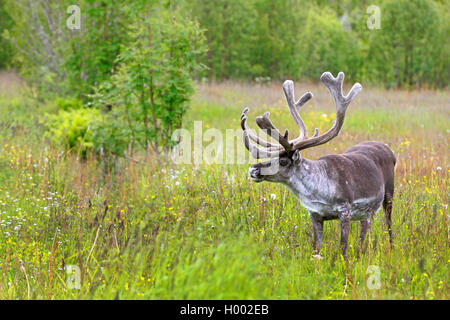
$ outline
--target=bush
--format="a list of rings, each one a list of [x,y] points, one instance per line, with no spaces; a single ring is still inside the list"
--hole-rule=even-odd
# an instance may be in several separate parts
[[[80,152],[84,157],[88,150],[94,148],[94,142],[92,138],[92,128],[95,122],[100,121],[100,114],[98,110],[94,109],[74,109],[67,111],[61,111],[55,115],[47,115],[47,117],[45,125],[47,129],[47,134],[50,138],[50,139],[56,143],[63,143],[69,150],[74,149]]]
[[[117,155],[121,156],[127,148],[130,142],[131,133],[127,126],[117,116],[114,112],[103,114],[98,109],[92,108],[85,108],[79,107],[82,103],[76,99],[59,99],[55,104],[60,111],[56,114],[47,114],[45,120],[45,126],[47,130],[47,135],[54,143],[63,145],[69,150],[73,149],[79,152],[85,157],[89,150],[107,157]]]
[[[91,137],[94,144],[94,150],[96,153],[100,153],[107,157],[114,156],[122,156],[129,145],[132,151],[133,146],[132,135],[131,131],[128,127],[114,111],[110,113],[106,114],[98,121],[92,122],[92,135]]]
[[[100,110],[105,110],[105,106],[109,106],[106,115],[113,120],[104,124],[112,123],[118,127],[108,129],[114,131],[122,138],[117,145],[117,151],[123,150],[123,142],[131,139],[144,149],[148,158],[151,150],[159,156],[163,152],[166,156],[175,143],[171,140],[172,132],[181,127],[183,117],[187,110],[194,89],[193,72],[201,68],[196,58],[204,51],[204,37],[197,23],[174,12],[152,3],[132,6],[135,23],[129,26],[129,38],[133,40],[133,46],[123,47],[117,62],[118,66],[109,80],[103,82],[95,88],[95,94],[91,95],[93,106]],[[114,113],[113,117],[108,112]],[[128,139],[123,135],[128,134]]]
[[[79,109],[83,108],[83,106],[82,101],[76,98],[63,98],[59,97],[54,100],[54,104],[58,111],[66,111]]]

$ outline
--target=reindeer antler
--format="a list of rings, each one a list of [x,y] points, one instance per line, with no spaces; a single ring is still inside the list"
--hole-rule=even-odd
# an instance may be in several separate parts
[[[256,122],[260,128],[267,131],[279,144],[270,143],[258,137],[251,131],[246,123],[248,108],[245,108],[241,116],[241,126],[244,132],[244,143],[247,148],[255,158],[271,158],[279,156],[284,153],[295,150],[300,150],[320,145],[325,143],[337,136],[344,122],[346,109],[350,103],[363,88],[359,83],[355,83],[347,95],[343,97],[342,90],[342,86],[345,74],[341,71],[335,79],[330,72],[324,72],[320,79],[329,90],[335,102],[336,110],[336,119],[330,129],[323,134],[319,136],[319,131],[316,127],[313,137],[308,138],[307,129],[299,113],[302,106],[313,97],[312,92],[306,92],[296,103],[294,96],[294,86],[291,80],[284,81],[283,89],[290,112],[299,128],[299,136],[292,140],[288,140],[288,131],[286,130],[284,136],[279,132],[269,119],[269,113],[267,112],[261,117],[256,117]],[[262,149],[250,143],[249,139],[266,148]]]
[[[319,136],[316,128],[316,135],[313,137],[308,139],[292,141],[294,145],[294,149],[298,149],[300,150],[320,145],[329,141],[338,135],[344,122],[346,110],[349,104],[363,88],[359,83],[355,83],[349,92],[345,97],[342,92],[342,86],[344,78],[344,73],[341,71],[335,79],[329,71],[322,74],[320,79],[329,90],[335,102],[336,112],[336,119],[333,124],[332,128],[331,128],[323,134]]]
[[[294,99],[294,85],[292,80],[286,80],[283,84],[283,89],[289,109],[291,114],[299,128],[299,135],[298,139],[302,138],[307,138],[307,128],[299,114],[299,110],[306,102],[310,100],[313,96],[311,92],[306,92],[295,104]]]
[[[249,109],[245,108],[241,115],[241,125],[243,132],[244,143],[246,147],[250,152],[254,158],[258,159],[263,158],[271,158],[279,156],[284,151],[278,144],[274,144],[260,138],[254,133],[249,128],[247,124],[247,113]],[[258,144],[266,148],[267,149],[262,149],[251,143],[250,144],[249,138]],[[286,133],[286,140],[287,138],[287,131]]]
[[[293,142],[295,139],[291,141],[288,140],[288,130],[282,135],[276,127],[272,123],[269,118],[270,113],[266,112],[262,117],[260,116],[256,118],[257,125],[274,139],[280,143],[278,145],[259,138],[247,125],[247,116],[248,108],[245,108],[241,115],[241,126],[244,132],[243,138],[246,147],[256,159],[265,158],[272,158],[293,150]],[[295,104],[294,99],[293,82],[289,80],[283,84],[283,88],[290,111],[300,129],[300,133],[299,137],[307,137],[306,127],[298,112],[297,108],[300,109],[306,102],[312,98],[312,93],[309,92],[305,93]],[[263,149],[251,144],[249,139],[266,148]]]

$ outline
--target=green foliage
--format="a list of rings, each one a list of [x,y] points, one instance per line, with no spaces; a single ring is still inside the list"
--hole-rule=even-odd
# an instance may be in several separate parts
[[[260,66],[262,72],[256,75],[264,76],[269,76],[276,79],[284,79],[288,78],[299,77],[299,71],[301,64],[299,48],[300,43],[304,40],[304,36],[301,31],[303,30],[304,24],[310,5],[308,2],[299,0],[290,1],[276,0],[259,0],[254,3],[258,16],[256,24],[256,40],[252,49],[253,62]]]
[[[357,79],[360,66],[362,61],[358,44],[358,40],[349,29],[347,32],[332,11],[327,9],[312,7],[305,22],[302,40],[299,44],[297,57],[300,62],[300,70],[297,77],[303,77],[312,78],[317,77],[325,70],[329,71],[336,75],[339,71],[346,70],[346,76],[351,79]]]
[[[243,78],[264,73],[264,66],[258,63],[256,57],[252,56],[254,53],[253,47],[257,40],[257,13],[251,2],[247,1],[231,0],[208,1],[196,0],[191,2],[187,2],[186,9],[192,12],[193,16],[198,19],[201,27],[205,29],[205,33],[208,50],[203,57],[203,63],[208,66],[209,77],[214,79],[223,80],[227,78]]]
[[[197,56],[203,52],[203,37],[201,31],[196,23],[176,13],[177,8],[171,7],[167,9],[152,3],[152,5],[137,5],[133,11],[135,23],[129,26],[130,31],[128,37],[134,45],[122,48],[118,61],[118,66],[111,78],[100,85],[96,93],[92,96],[94,105],[100,109],[107,105],[111,106],[117,119],[127,126],[128,130],[132,135],[133,141],[142,146],[148,152],[151,148],[158,154],[161,147],[166,151],[172,146],[171,135],[174,130],[181,127],[183,116],[186,112],[190,98],[193,92],[193,72],[201,67],[197,61]]]
[[[54,2],[44,8],[44,1],[37,1],[29,2],[22,0],[6,0],[4,3],[6,9],[13,22],[11,26],[3,33],[6,39],[8,39],[15,49],[13,58],[14,64],[20,67],[20,73],[24,77],[37,89],[39,94],[53,95],[55,92],[62,93],[68,89],[65,85],[64,71],[60,68],[63,56],[63,46],[69,35],[65,32],[57,32],[62,30],[65,19],[61,20],[66,16],[63,6],[69,1],[63,1],[58,4]],[[51,23],[50,17],[54,17],[57,19]],[[22,9],[29,6],[28,10]]]
[[[105,0],[98,1],[84,0],[78,2],[82,15],[81,30],[71,30],[66,27],[67,7],[73,4],[70,0],[52,1],[5,0],[0,7],[0,67],[5,67],[6,62],[20,69],[21,73],[37,90],[38,94],[46,96],[71,96],[79,98],[86,102],[93,89],[109,79],[123,59],[133,51],[138,51],[135,41],[136,35],[136,19],[139,8],[159,8],[163,11],[176,9],[178,20],[197,20],[205,35],[207,50],[200,55],[200,62],[209,68],[193,72],[190,76],[201,77],[217,80],[267,78],[281,80],[292,78],[317,80],[323,71],[345,71],[347,75],[361,82],[410,87],[446,87],[450,76],[450,45],[448,40],[450,31],[450,2],[433,0],[394,1],[384,0],[374,4],[381,7],[381,29],[369,30],[365,24],[370,14],[366,9],[373,4],[369,1],[346,0],[342,1],[271,0],[165,1],[136,1],[122,7]],[[29,5],[31,10],[22,10]],[[157,20],[152,17],[152,24]]]
[[[102,82],[108,80],[113,71],[116,66],[117,58],[120,52],[120,47],[125,44],[130,40],[127,36],[127,29],[131,18],[127,13],[127,9],[117,3],[107,0],[96,1],[84,0],[79,4],[83,17],[82,21],[83,25],[80,31],[74,30],[62,49],[64,58],[62,68],[67,76],[67,85],[71,93],[85,100],[88,94],[93,92],[92,88]]]
[[[4,31],[10,28],[12,24],[12,20],[8,13],[5,9],[3,0],[0,3],[0,69],[7,68],[12,60],[12,47],[10,43],[5,39],[3,35]]]
[[[82,101],[76,98],[66,98],[58,97],[53,102],[57,110],[67,111],[75,109],[79,109],[83,108],[83,106]]]
[[[183,123],[191,131],[194,119],[224,132],[231,127],[238,128],[241,105],[261,106],[272,100],[274,121],[283,128],[294,125],[283,101],[274,102],[281,92],[279,87],[226,83],[199,86],[201,91],[191,102],[194,76],[202,75],[197,58],[203,50],[202,28],[206,30],[208,51],[201,56],[211,79],[243,78],[274,79],[290,77],[317,79],[323,70],[341,71],[360,81],[384,82],[388,86],[448,86],[449,72],[449,1],[382,1],[382,29],[368,31],[365,27],[367,1],[318,0],[311,2],[297,0],[199,1],[188,3],[136,1],[123,6],[105,1],[79,0],[86,19],[82,33],[65,28],[66,9],[72,0],[0,1],[0,24],[6,21],[4,7],[11,21],[3,33],[15,49],[13,62],[30,83],[58,109],[58,114],[47,115],[43,126],[37,123],[42,114],[36,103],[2,84],[13,80],[0,79],[0,113],[0,207],[0,299],[402,299],[449,299],[448,200],[448,91],[366,89],[349,111],[342,135],[331,144],[304,152],[309,159],[341,151],[363,140],[376,139],[389,144],[398,157],[393,215],[394,249],[390,249],[382,212],[375,214],[366,254],[356,258],[359,225],[352,222],[348,265],[340,257],[338,221],[327,221],[321,260],[311,258],[311,228],[307,212],[283,185],[250,183],[247,177],[248,165],[163,165],[151,157],[144,167],[127,158],[118,160],[114,169],[106,170],[97,157],[80,160],[77,154],[88,155],[90,151],[112,155],[131,154],[138,144],[144,149],[169,146],[170,132]],[[333,119],[320,103],[303,109],[308,127],[318,127],[322,133],[330,127]],[[78,265],[82,273],[81,290],[68,289],[64,265]],[[380,267],[381,289],[372,291],[366,286],[368,266]],[[318,101],[331,101],[329,95],[311,85]],[[6,61],[3,44],[0,38],[0,64]],[[348,12],[350,29],[338,20]],[[85,100],[91,108],[83,108],[80,100]],[[189,16],[199,19],[200,28]]]
[[[94,143],[94,151],[98,154],[102,154],[107,157],[116,156],[123,156],[129,145],[134,142],[133,137],[133,133],[130,129],[129,126],[121,121],[124,118],[114,110],[113,112],[102,114],[101,119],[98,120],[92,123],[92,134],[91,138]],[[131,148],[130,153],[134,152]]]
[[[370,50],[369,55],[373,63],[373,78],[380,79],[389,86],[419,86],[425,83],[436,83],[444,86],[448,81],[448,77],[444,80],[439,73],[446,72],[442,65],[434,65],[440,60],[442,50],[449,46],[443,34],[444,21],[440,21],[439,11],[433,1],[429,0],[386,0],[381,8],[382,16],[382,30],[375,32],[370,39]]]
[[[342,151],[361,141],[375,138],[389,144],[398,158],[393,214],[394,248],[390,248],[383,212],[378,212],[374,217],[368,239],[368,251],[358,258],[356,253],[360,225],[356,222],[351,224],[348,265],[341,258],[339,221],[326,221],[321,259],[312,258],[312,230],[307,212],[283,185],[265,183],[255,184],[247,178],[248,165],[162,165],[154,159],[143,165],[121,158],[113,170],[103,170],[101,161],[94,156],[82,159],[73,153],[64,153],[64,146],[51,144],[43,137],[43,128],[34,121],[43,111],[9,87],[7,97],[0,91],[0,178],[2,182],[0,188],[0,300],[32,299],[395,299],[449,299],[448,193],[449,181],[447,129],[450,125],[448,114],[449,91],[413,91],[366,88],[350,107],[342,134],[331,143],[305,152],[305,157],[316,159],[325,154]],[[192,120],[201,120],[207,126],[218,128],[223,132],[231,127],[239,128],[240,106],[253,103],[252,114],[260,114],[268,108],[262,104],[270,100],[273,120],[283,128],[294,124],[284,102],[273,100],[282,94],[279,86],[265,86],[237,83],[200,85],[186,116],[187,128],[192,130]],[[302,110],[308,127],[329,128],[334,117],[322,115],[332,110],[329,93],[312,84],[317,101],[327,101]],[[81,272],[81,289],[70,289],[67,285],[67,265],[77,265]],[[380,290],[373,290],[367,287],[369,265],[380,268]]]
[[[88,151],[92,151],[100,155],[108,157],[112,156],[123,155],[130,142],[131,133],[129,128],[122,123],[120,116],[116,111],[103,113],[99,110],[94,108],[84,108],[80,100],[73,98],[56,98],[53,103],[57,110],[56,114],[47,114],[43,120],[46,130],[46,136],[50,138],[55,144],[62,144],[68,149],[74,149],[86,157]]]
[[[224,80],[230,78],[254,78],[269,77],[282,80],[287,78],[310,79],[317,81],[321,73],[327,70],[335,72],[344,70],[348,76],[361,82],[383,83],[389,86],[432,86],[443,87],[448,85],[450,65],[447,58],[450,51],[449,38],[449,2],[428,0],[400,1],[385,0],[374,4],[381,7],[381,29],[368,29],[366,22],[370,15],[366,10],[372,2],[350,0],[340,1],[264,0],[246,1],[222,0],[218,2],[192,1],[187,2],[186,7],[206,31],[208,51],[202,58],[202,62],[209,67],[207,75],[210,79]]]
[[[81,109],[75,109],[67,111],[62,110],[56,114],[48,114],[45,124],[48,131],[48,137],[57,144],[61,144],[65,146],[69,149],[74,149],[84,155],[86,155],[87,150],[92,149],[94,145],[94,142],[92,138],[92,125],[99,120],[100,115],[99,110],[83,108]]]
[[[69,0],[54,1],[40,0],[33,1],[21,0],[6,0],[5,8],[12,22],[4,34],[15,49],[14,54],[14,61],[16,66],[20,67],[20,73],[38,90],[38,94],[42,96],[72,96],[83,99],[91,92],[93,86],[108,78],[112,71],[121,45],[125,40],[127,22],[124,18],[122,6],[118,6],[112,2],[103,0],[94,2],[89,0],[78,1],[77,4],[80,8],[82,17],[81,28],[72,30],[67,27],[66,20],[71,16],[67,12],[67,8],[75,3]],[[0,22],[2,17],[0,11]]]

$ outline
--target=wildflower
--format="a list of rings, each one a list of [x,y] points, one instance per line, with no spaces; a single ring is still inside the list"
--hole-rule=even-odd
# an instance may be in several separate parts
[[[275,200],[276,198],[276,194],[272,193],[270,196],[272,200]]]

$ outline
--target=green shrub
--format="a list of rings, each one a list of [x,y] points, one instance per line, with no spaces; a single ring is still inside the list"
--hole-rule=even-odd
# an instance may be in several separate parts
[[[56,143],[62,143],[69,149],[75,149],[85,155],[88,149],[92,149],[94,145],[94,142],[92,138],[92,127],[95,122],[100,121],[100,112],[95,109],[74,109],[68,111],[62,110],[54,115],[47,115],[47,117],[45,125],[47,129],[47,134],[50,138],[50,139]]]
[[[67,98],[59,97],[55,99],[53,103],[57,110],[61,110],[66,111],[79,109],[83,108],[83,106],[82,101],[76,98]]]
[[[129,37],[134,45],[123,48],[119,56],[118,66],[109,80],[103,82],[95,88],[95,94],[91,95],[92,105],[98,109],[103,109],[108,105],[117,118],[112,122],[120,126],[109,130],[116,130],[125,138],[129,140],[133,139],[145,151],[148,158],[151,150],[158,155],[163,152],[166,156],[175,143],[171,139],[173,132],[182,126],[182,119],[187,110],[194,90],[193,71],[201,69],[202,65],[198,63],[197,58],[204,50],[204,35],[196,22],[154,4],[138,4],[131,7],[136,22],[130,25]],[[125,130],[120,129],[126,123]],[[145,16],[151,11],[150,17]],[[128,133],[128,137],[123,136]]]
[[[103,115],[100,121],[95,121],[92,125],[92,135],[91,137],[94,143],[94,151],[102,154],[106,156],[122,156],[127,148],[131,141],[132,133],[128,126],[128,124],[123,122],[119,116],[118,117],[114,111]]]

